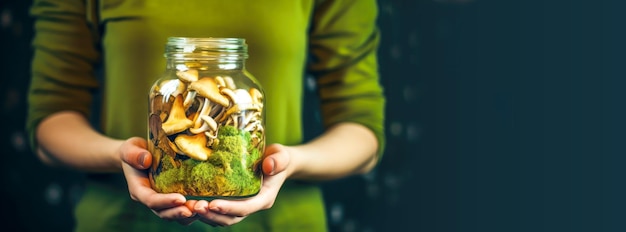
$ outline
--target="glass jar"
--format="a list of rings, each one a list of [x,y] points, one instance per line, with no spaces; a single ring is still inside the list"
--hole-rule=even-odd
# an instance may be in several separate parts
[[[265,147],[264,118],[264,92],[257,80],[245,69],[245,61],[248,57],[246,39],[238,38],[200,38],[170,37],[167,42],[165,50],[166,66],[163,76],[154,83],[149,94],[148,131],[148,148],[154,158],[149,176],[153,189],[161,193],[180,193],[191,199],[198,199],[232,197],[247,197],[257,194],[261,186],[262,176],[258,167]]]

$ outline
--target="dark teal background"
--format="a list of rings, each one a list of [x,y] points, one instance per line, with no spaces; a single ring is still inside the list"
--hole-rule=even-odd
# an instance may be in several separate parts
[[[625,30],[624,3],[606,1],[380,0],[379,23],[383,34],[380,55],[380,68],[388,102],[386,123],[388,142],[382,163],[370,174],[331,182],[324,185],[331,231],[460,231],[626,231],[625,169],[626,113]],[[26,88],[29,80],[29,64],[31,55],[32,19],[27,16],[30,1],[7,0],[0,2],[0,96],[2,161],[1,170],[2,227],[21,228],[16,231],[70,231],[72,223],[71,207],[81,194],[80,174],[71,171],[47,168],[40,164],[28,149],[24,129]],[[319,133],[316,111],[306,112],[308,139]],[[308,104],[316,105],[315,90],[306,86]]]

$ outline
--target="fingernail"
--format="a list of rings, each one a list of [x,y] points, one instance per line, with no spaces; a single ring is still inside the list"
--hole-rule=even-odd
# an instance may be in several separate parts
[[[184,204],[186,201],[183,199],[175,199],[174,203],[180,205],[180,204]]]
[[[195,211],[202,214],[206,214],[207,212],[207,207],[197,207],[193,209],[195,210]]]
[[[216,212],[221,213],[220,208],[218,207],[211,207],[210,210]]]
[[[139,165],[143,168],[147,168],[144,165],[144,161],[145,161],[147,154],[145,153],[141,153],[143,154],[139,155],[138,160]]]
[[[267,158],[269,159],[271,170],[270,168],[271,172],[270,170],[269,175],[274,175],[275,173],[275,160],[272,158]]]
[[[181,212],[181,216],[184,217],[188,217],[186,218],[193,216],[193,213],[189,212]]]

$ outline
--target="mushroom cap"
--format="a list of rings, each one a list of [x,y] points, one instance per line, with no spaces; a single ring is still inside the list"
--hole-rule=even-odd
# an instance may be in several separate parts
[[[182,71],[177,71],[176,74],[179,78],[180,80],[188,83],[197,81],[198,79],[198,70],[192,69],[188,69],[190,70]]]
[[[234,82],[233,78],[229,76],[225,76],[223,77],[226,87],[234,90],[235,88],[236,90],[236,84]]]
[[[189,128],[193,125],[193,121],[192,121],[186,117],[184,108],[182,95],[177,95],[168,116],[166,120],[162,125],[163,131],[168,135],[170,135],[181,132]]]
[[[203,132],[196,135],[190,135],[182,134],[178,135],[175,139],[175,143],[178,148],[186,155],[195,160],[204,161],[208,159],[212,152],[212,150],[206,146],[207,142],[207,139]]]
[[[209,77],[205,77],[193,82],[189,85],[189,89],[196,91],[198,95],[207,98],[212,101],[223,106],[228,106],[229,102],[227,98],[221,94],[219,89],[214,79]]]
[[[215,79],[215,81],[218,86],[218,87],[220,86],[224,86],[225,88],[226,84],[224,78],[221,76],[216,76]]]
[[[258,104],[262,103],[263,97],[263,95],[259,89],[252,87],[249,90],[249,94],[251,97],[253,101],[253,103]]]
[[[252,104],[253,102],[252,98],[251,97],[248,92],[247,90],[241,89],[232,90],[228,88],[220,88],[220,93],[221,93],[225,96],[226,96],[232,101],[234,105],[245,104]]]
[[[236,89],[234,92],[237,99],[237,103],[240,104],[250,104],[254,103],[253,99],[249,93],[249,92],[243,89]]]

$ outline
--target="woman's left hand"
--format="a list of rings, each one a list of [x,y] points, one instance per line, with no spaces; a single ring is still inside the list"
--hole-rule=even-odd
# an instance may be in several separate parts
[[[202,200],[197,201],[193,207],[193,210],[199,220],[214,226],[228,226],[233,225],[241,221],[246,217],[256,212],[268,209],[272,207],[275,201],[279,191],[289,174],[288,168],[291,160],[290,151],[288,147],[278,144],[272,144],[265,149],[264,157],[262,162],[263,180],[261,188],[258,194],[250,198],[233,200],[218,199],[210,201]]]

